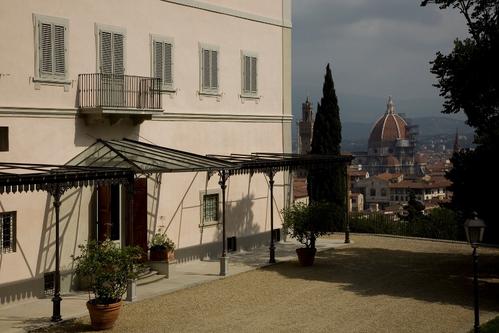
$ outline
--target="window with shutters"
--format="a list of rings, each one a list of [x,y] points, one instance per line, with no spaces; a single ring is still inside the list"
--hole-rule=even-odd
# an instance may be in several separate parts
[[[256,55],[248,52],[243,52],[242,55],[242,97],[247,96],[252,97],[256,97],[258,92],[257,83],[258,72],[257,69],[258,63],[258,59]]]
[[[4,212],[0,214],[0,238],[2,253],[16,252],[16,212]]]
[[[121,107],[125,106],[125,57],[125,30],[116,27],[100,25],[96,25],[98,55],[97,53],[97,69],[100,74],[99,91],[101,100],[107,105],[111,105],[117,107]]]
[[[36,70],[35,79],[39,80],[56,81],[66,82],[68,78],[68,25],[68,20],[61,18],[50,17],[38,15],[34,15],[35,25],[35,51],[36,49],[35,66]]]
[[[219,49],[216,47],[204,45],[200,45],[200,79],[201,93],[214,94],[219,94]]]
[[[117,27],[104,26],[98,25],[97,28],[97,37],[98,55],[97,62],[98,72],[102,74],[108,74],[114,76],[121,76],[125,74],[125,30]]]
[[[174,46],[173,39],[167,38],[168,37],[154,36],[152,34],[151,38],[152,42],[151,49],[151,76],[153,77],[160,78],[162,83],[162,90],[174,90],[173,67],[173,52]]]

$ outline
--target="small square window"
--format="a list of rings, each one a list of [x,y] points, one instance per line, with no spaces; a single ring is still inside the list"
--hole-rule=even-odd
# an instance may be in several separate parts
[[[0,152],[5,152],[9,151],[9,128],[4,126],[2,127],[0,127]]]
[[[44,292],[45,296],[49,296],[54,295],[55,281],[55,272],[48,272],[44,273]]]
[[[16,252],[16,212],[6,212],[4,213],[0,213],[0,238],[2,253]]]
[[[219,197],[218,193],[214,194],[207,194],[203,196],[203,222],[204,224],[209,223],[218,222],[219,217],[218,215]]]

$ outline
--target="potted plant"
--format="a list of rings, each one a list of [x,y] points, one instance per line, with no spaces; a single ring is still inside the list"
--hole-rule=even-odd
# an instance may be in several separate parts
[[[87,306],[91,319],[91,324],[94,329],[99,330],[111,328],[118,317],[122,304],[121,298],[127,289],[128,281],[136,278],[143,250],[138,247],[125,247],[121,248],[114,242],[109,240],[99,243],[93,240],[85,244],[79,246],[81,254],[73,258],[76,265],[75,272],[79,279],[85,278],[88,282],[89,299]],[[94,298],[90,298],[90,292],[94,294]]]
[[[150,254],[150,261],[174,261],[174,254],[175,244],[170,238],[169,239],[164,231],[163,233],[161,228],[159,228],[157,233],[155,233],[151,239],[149,248]]]
[[[302,266],[308,266],[313,265],[316,253],[315,242],[318,237],[333,231],[334,213],[334,209],[332,205],[326,203],[318,202],[307,204],[302,202],[298,202],[283,210],[283,227],[291,237],[296,239],[306,247],[296,249],[299,262]]]

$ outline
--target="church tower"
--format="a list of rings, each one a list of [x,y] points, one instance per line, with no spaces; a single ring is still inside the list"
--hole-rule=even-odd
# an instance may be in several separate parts
[[[314,118],[312,104],[308,96],[305,102],[306,103],[302,103],[302,119],[298,122],[299,128],[299,154],[306,154],[310,152],[312,139]]]

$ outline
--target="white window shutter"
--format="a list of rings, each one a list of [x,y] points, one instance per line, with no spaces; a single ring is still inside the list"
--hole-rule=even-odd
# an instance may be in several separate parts
[[[54,74],[59,75],[65,75],[66,71],[66,52],[65,31],[66,27],[59,25],[54,25],[54,65]]]
[[[153,44],[153,74],[155,78],[159,78],[162,79],[163,69],[163,44],[162,42],[154,41]]]
[[[112,46],[112,33],[104,31],[99,31],[100,39],[100,67],[100,72],[103,74],[113,74]]]
[[[163,84],[172,86],[171,85],[173,84],[172,63],[172,44],[166,43],[164,43],[164,69]]]
[[[203,49],[202,52],[202,88],[205,89],[210,89],[211,85],[210,84],[210,50]]]
[[[250,91],[253,93],[257,93],[257,58],[255,57],[251,57],[251,86]]]
[[[244,56],[244,79],[243,92],[245,93],[249,93],[251,90],[251,58],[248,56]]]
[[[39,46],[40,74],[52,74],[53,72],[52,39],[52,25],[45,23],[39,23]]]
[[[211,53],[211,83],[210,88],[213,89],[217,89],[218,87],[218,51],[212,50]]]
[[[125,71],[124,64],[124,38],[123,34],[115,33],[112,34],[113,42],[113,48],[112,46],[113,54],[113,74],[116,75],[124,75]]]

